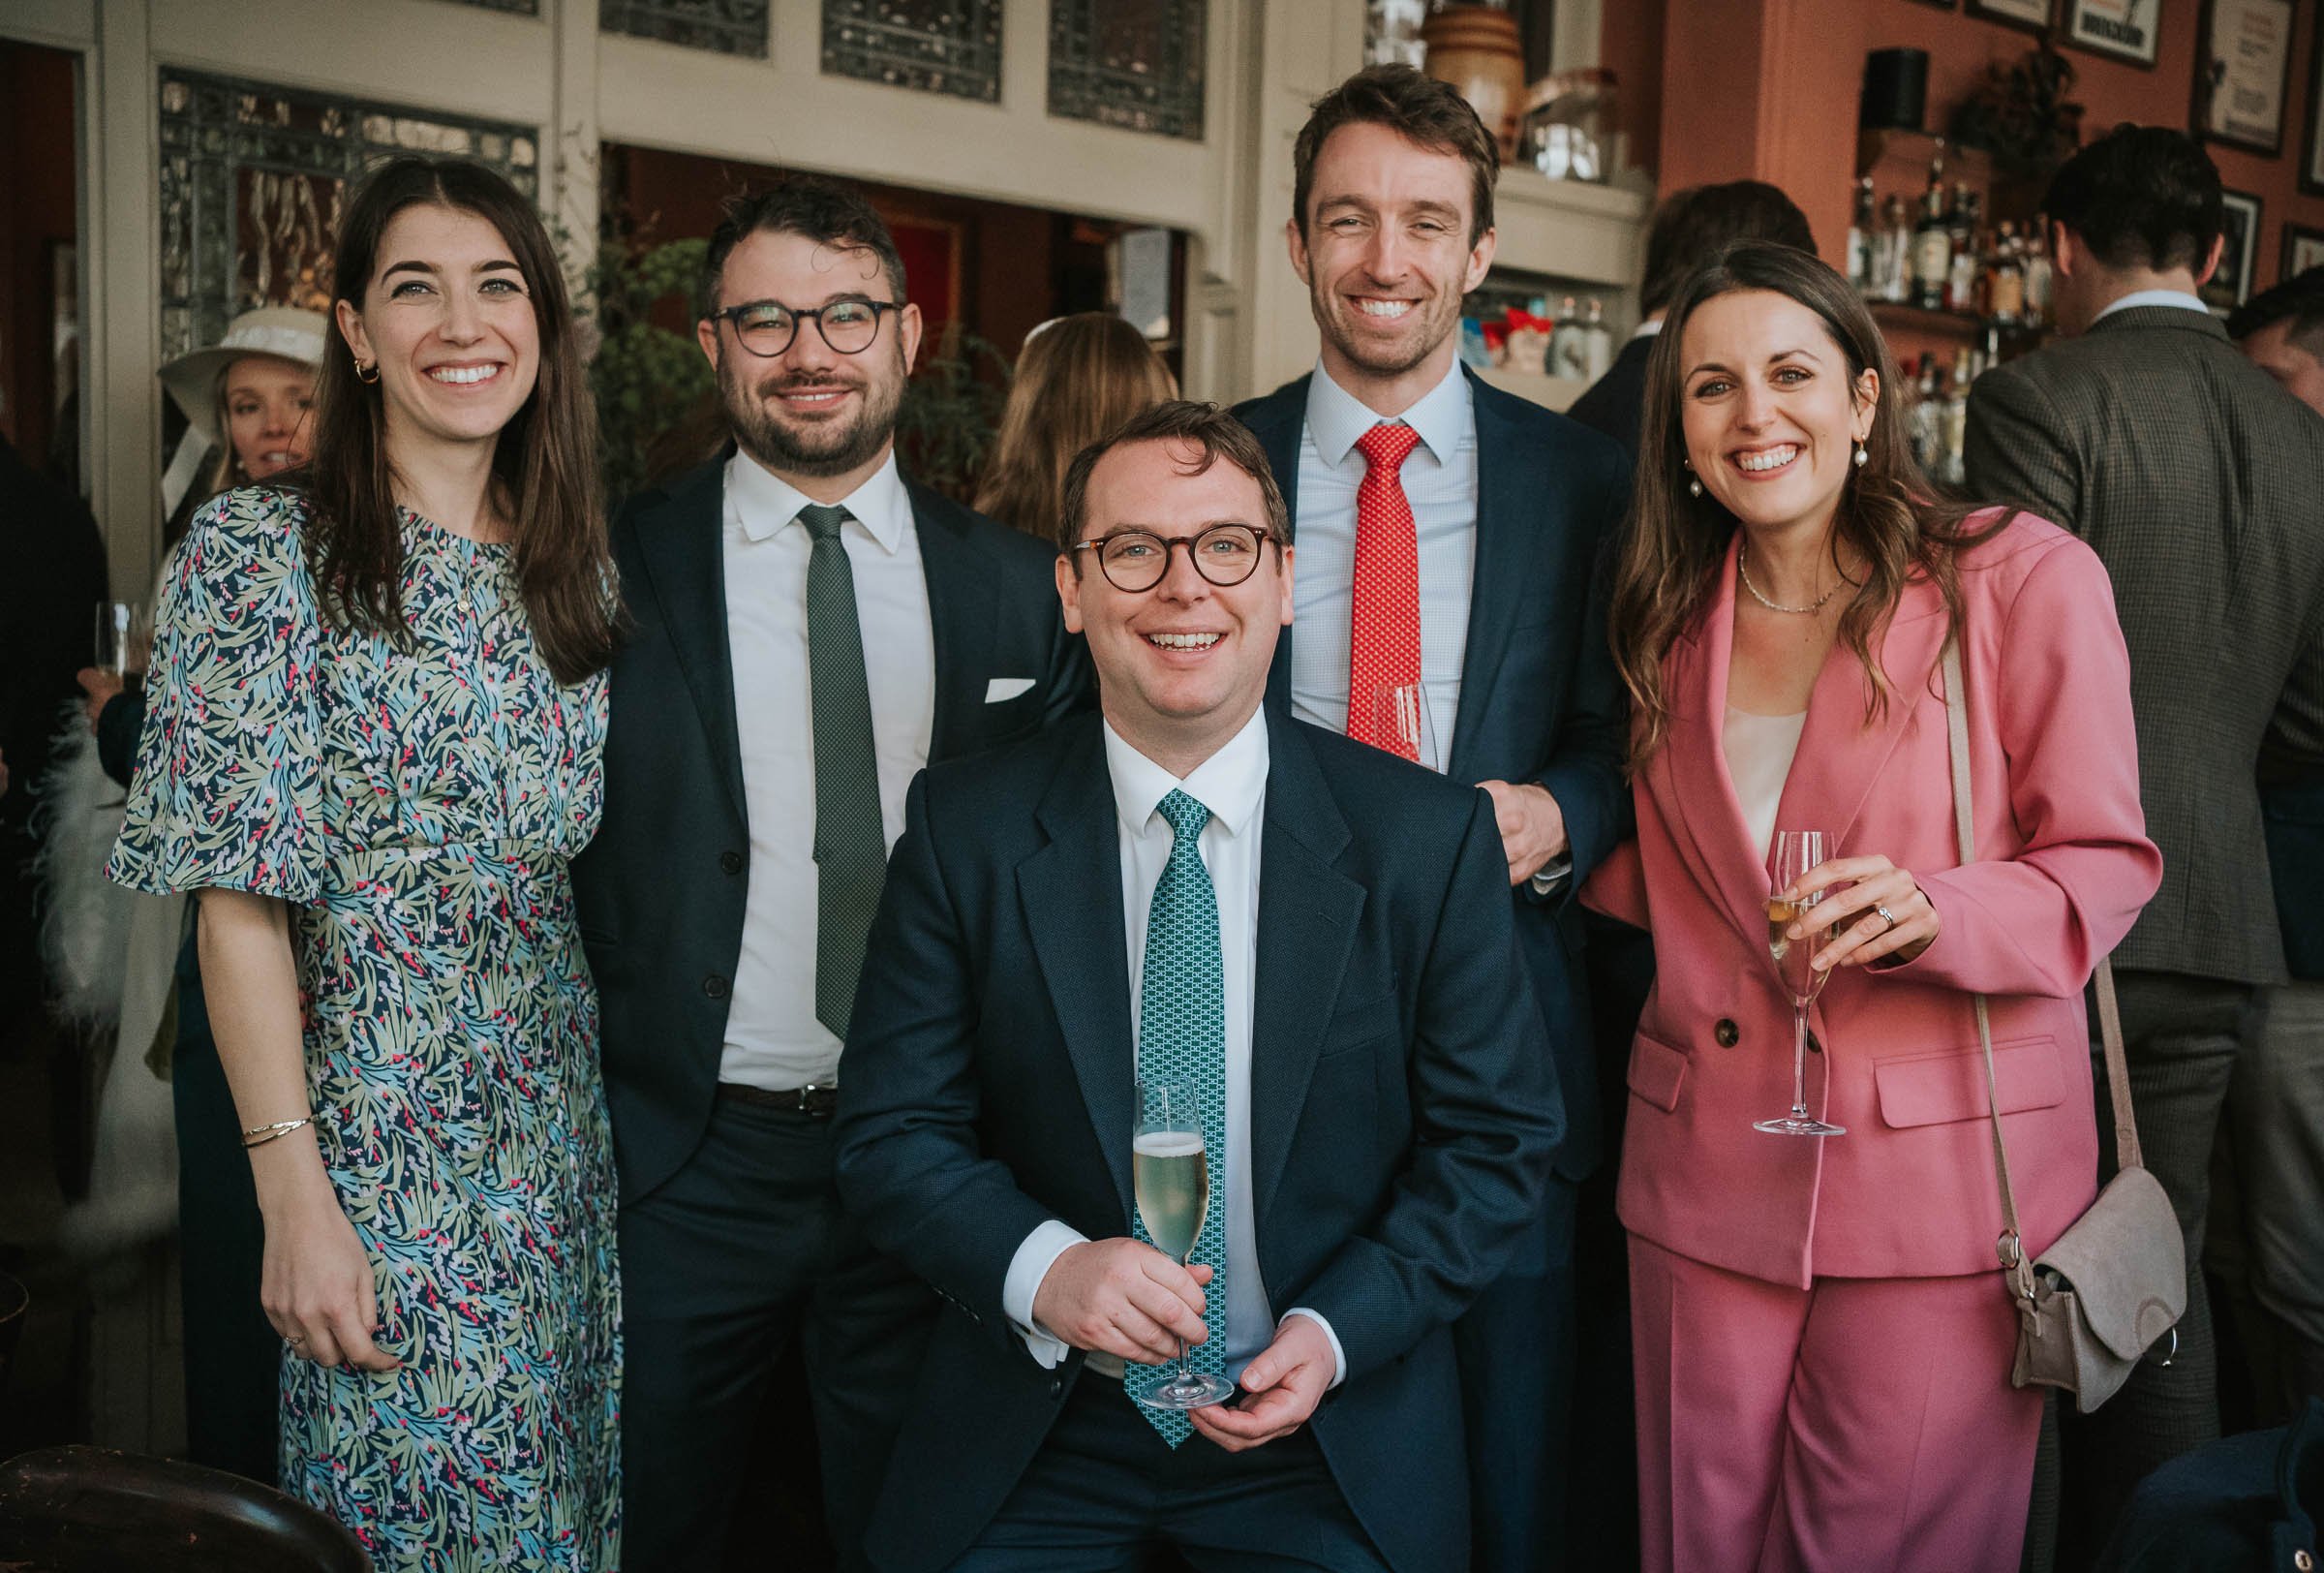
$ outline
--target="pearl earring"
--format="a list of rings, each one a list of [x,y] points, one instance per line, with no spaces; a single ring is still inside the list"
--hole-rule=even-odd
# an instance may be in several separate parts
[[[1852,461],[1855,467],[1860,469],[1868,463],[1868,451],[1863,443],[1859,442],[1855,448]]]
[[[1701,480],[1697,478],[1690,479],[1689,486],[1690,495],[1698,499],[1704,494]]]

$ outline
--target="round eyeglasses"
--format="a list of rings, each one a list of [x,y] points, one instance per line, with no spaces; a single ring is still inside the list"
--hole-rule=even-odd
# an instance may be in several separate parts
[[[836,353],[850,355],[862,353],[876,340],[883,314],[902,310],[898,302],[847,298],[813,309],[794,309],[773,301],[758,301],[733,306],[709,314],[709,321],[730,323],[743,349],[765,359],[780,356],[793,345],[801,321],[812,320],[825,344]]]
[[[1262,547],[1272,534],[1267,529],[1237,523],[1213,525],[1192,537],[1163,537],[1145,530],[1122,530],[1073,545],[1072,551],[1094,551],[1105,578],[1122,592],[1139,593],[1153,589],[1167,575],[1171,547],[1183,545],[1196,571],[1210,584],[1223,588],[1237,586],[1251,576],[1260,560]]]

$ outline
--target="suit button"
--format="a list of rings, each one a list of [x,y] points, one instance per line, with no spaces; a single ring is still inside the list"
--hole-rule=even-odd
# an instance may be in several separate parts
[[[1049,1385],[1049,1396],[1054,1400],[1060,1398],[1064,1389],[1061,1379],[1053,1379]]]
[[[730,992],[730,983],[726,977],[717,974],[710,974],[705,977],[701,985],[703,994],[714,1000],[724,1000]]]
[[[741,873],[745,865],[745,860],[739,851],[727,850],[719,854],[719,865],[724,874],[733,875]]]
[[[1718,1045],[1725,1048],[1732,1048],[1738,1043],[1740,1034],[1737,1025],[1731,1018],[1721,1018],[1714,1027],[1714,1038]]]

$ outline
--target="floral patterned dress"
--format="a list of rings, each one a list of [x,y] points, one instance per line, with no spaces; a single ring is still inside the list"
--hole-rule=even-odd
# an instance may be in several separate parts
[[[311,1102],[330,1181],[375,1267],[382,1348],[404,1363],[389,1374],[325,1368],[287,1354],[281,1375],[284,1488],[351,1526],[381,1570],[545,1569],[596,1573],[618,1566],[620,1334],[614,1168],[597,1056],[596,1000],[576,933],[566,862],[593,835],[600,815],[605,678],[560,688],[533,645],[508,549],[472,541],[405,512],[403,596],[413,649],[325,624],[303,551],[304,499],[277,488],[243,488],[205,506],[165,575],[138,765],[112,878],[150,893],[218,886],[271,895],[290,904]]]

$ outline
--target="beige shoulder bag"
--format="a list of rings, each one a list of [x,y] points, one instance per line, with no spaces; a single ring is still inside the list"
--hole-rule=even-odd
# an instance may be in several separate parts
[[[2087,1211],[2036,1260],[2029,1262],[2023,1251],[1999,1104],[1987,1003],[1982,994],[1972,997],[1987,1083],[1995,1160],[2005,1225],[1996,1247],[2020,1320],[2012,1385],[2045,1384],[2070,1392],[2084,1414],[2098,1407],[2121,1387],[2144,1353],[2167,1335],[2176,1353],[2176,1324],[2186,1308],[2185,1243],[2162,1185],[2144,1167],[2130,1096],[2110,961],[2099,961],[2095,979],[2120,1169]],[[1949,638],[1942,654],[1956,827],[1962,864],[1974,861],[1965,686],[1957,645]]]

